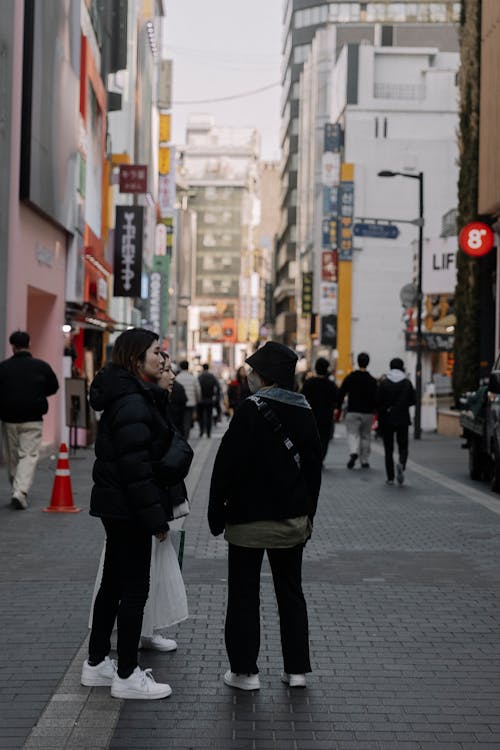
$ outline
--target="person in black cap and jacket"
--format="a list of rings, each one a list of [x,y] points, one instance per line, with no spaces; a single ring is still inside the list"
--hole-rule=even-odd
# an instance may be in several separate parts
[[[279,613],[284,669],[282,680],[291,687],[306,687],[306,673],[310,672],[307,608],[302,589],[301,576],[303,548],[310,537],[321,484],[322,449],[313,413],[304,396],[293,391],[297,355],[285,345],[270,341],[246,360],[251,369],[247,380],[253,395],[243,401],[235,413],[218,451],[211,480],[208,519],[211,532],[216,536],[224,532],[228,544],[228,600],[224,637],[231,667],[224,675],[225,684],[245,690],[260,688],[257,662],[260,643],[259,593],[261,564],[265,550],[271,566]]]
[[[394,436],[398,445],[399,457],[396,467],[396,477],[398,484],[402,485],[404,481],[404,473],[408,456],[408,429],[411,423],[409,407],[416,403],[416,394],[413,386],[405,374],[403,361],[399,358],[393,358],[390,363],[390,370],[381,380],[378,387],[377,404],[380,430],[383,438],[385,457],[385,465],[387,478],[386,483],[390,485],[394,484],[394,461],[393,457],[394,445]]]

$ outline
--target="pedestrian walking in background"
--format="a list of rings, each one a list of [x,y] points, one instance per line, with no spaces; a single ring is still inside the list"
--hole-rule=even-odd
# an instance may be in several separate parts
[[[21,510],[27,509],[28,505],[27,495],[33,483],[42,441],[43,416],[48,412],[48,397],[56,393],[59,386],[57,377],[49,364],[42,360],[33,357],[30,350],[30,337],[27,332],[15,331],[10,336],[9,341],[14,355],[0,363],[0,410],[8,476],[12,489],[11,503],[14,507]]]
[[[186,440],[189,439],[190,431],[193,425],[195,409],[201,397],[197,378],[193,374],[189,372],[189,364],[187,360],[183,360],[179,362],[180,370],[176,377],[176,382],[184,388],[187,398],[187,402],[184,410],[182,434]]]
[[[396,466],[396,478],[399,485],[404,483],[404,473],[408,456],[408,429],[411,424],[409,408],[416,403],[416,391],[404,371],[404,362],[399,358],[393,358],[390,363],[390,370],[381,380],[378,386],[377,405],[380,431],[383,439],[384,447],[387,484],[394,484],[395,475],[393,454],[395,436],[399,454],[399,459]]]
[[[168,411],[170,420],[178,431],[184,436],[185,422],[185,413],[187,406],[188,398],[185,390],[181,383],[177,382],[175,366],[171,361],[169,355],[164,352],[161,354],[165,356],[164,369],[163,373],[159,383],[160,387],[164,387],[168,392]]]
[[[350,458],[347,464],[347,469],[353,469],[357,459],[360,458],[362,468],[369,468],[369,460],[371,444],[371,434],[373,418],[376,409],[377,397],[377,381],[367,370],[370,359],[368,353],[362,352],[357,356],[358,370],[350,373],[344,378],[339,391],[337,419],[339,418],[343,403],[346,396],[348,400],[345,419]]]
[[[322,447],[322,453],[323,461],[326,456],[328,450],[328,446],[332,436],[332,430],[337,399],[338,390],[334,381],[329,379],[329,363],[325,358],[321,357],[316,360],[315,368],[316,375],[305,379],[302,388],[302,393],[305,397],[310,405],[317,423],[320,438]]]
[[[250,395],[250,392],[245,366],[240,366],[237,371],[234,379],[228,383],[227,390],[227,399],[230,416],[232,416],[241,402]]]
[[[284,669],[282,680],[291,687],[306,687],[306,673],[310,672],[307,607],[302,589],[302,558],[304,545],[311,536],[321,482],[322,449],[312,411],[303,395],[293,392],[297,355],[281,343],[268,342],[245,361],[252,369],[248,376],[249,387],[253,395],[240,404],[222,440],[216,458],[211,482],[208,515],[210,530],[216,536],[224,532],[228,547],[228,597],[225,627],[225,642],[231,668],[223,676],[227,685],[244,690],[260,689],[258,661],[260,642],[259,590],[261,566],[265,550],[270,563],[278,606]]]
[[[164,393],[157,385],[163,365],[157,334],[143,329],[130,329],[120,335],[112,348],[111,361],[95,377],[90,390],[90,402],[95,411],[102,411],[95,445],[96,459],[93,471],[94,484],[91,495],[90,514],[101,518],[106,534],[106,547],[102,580],[95,600],[89,646],[89,655],[82,668],[81,683],[88,686],[110,686],[112,697],[123,698],[154,699],[168,697],[172,691],[168,684],[156,683],[149,669],[143,670],[138,666],[137,654],[145,604],[148,597],[152,536],[164,542],[168,529],[168,495],[161,482],[161,459],[168,450],[171,434],[161,413],[164,402]],[[118,630],[118,667],[109,658],[111,634],[116,619]]]
[[[200,432],[200,438],[205,434],[210,438],[213,421],[213,410],[220,402],[220,388],[218,380],[209,370],[209,365],[205,362],[202,373],[198,377],[198,383],[200,391],[199,401],[197,407]]]

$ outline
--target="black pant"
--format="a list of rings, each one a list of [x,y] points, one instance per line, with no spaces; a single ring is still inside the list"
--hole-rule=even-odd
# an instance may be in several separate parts
[[[228,601],[225,628],[225,640],[231,671],[242,674],[258,674],[257,660],[260,646],[260,572],[265,549],[240,547],[229,543],[228,560]],[[302,589],[301,573],[303,544],[291,548],[266,550],[271,567],[279,613],[281,641],[285,672],[295,674],[310,672],[307,607]]]
[[[115,621],[117,619],[117,631],[118,673],[120,677],[127,678],[137,666],[137,655],[145,605],[148,597],[152,539],[151,533],[131,522],[112,519],[102,519],[106,532],[106,546],[103,573],[100,587],[95,600],[89,647],[89,659],[93,665],[101,662],[109,653],[111,646],[110,640]]]
[[[318,430],[321,444],[322,452],[322,457],[324,461],[328,451],[329,443],[332,437],[332,422],[325,423],[327,424],[318,423]]]
[[[190,432],[193,422],[193,415],[194,407],[190,407],[186,406],[184,412],[183,416],[182,433],[184,438],[188,441]]]
[[[384,425],[382,429],[382,434],[384,446],[386,475],[388,480],[394,480],[394,462],[393,458],[394,444],[394,437],[395,435],[399,453],[399,463],[405,468],[408,457],[408,425],[398,426]]]
[[[200,431],[200,436],[206,433],[209,438],[211,434],[212,422],[212,414],[213,406],[212,401],[209,402],[205,401],[198,404],[198,415]]]

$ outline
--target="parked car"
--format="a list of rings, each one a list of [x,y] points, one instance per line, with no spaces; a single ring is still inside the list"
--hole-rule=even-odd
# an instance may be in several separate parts
[[[489,376],[488,384],[482,386],[464,400],[464,409],[461,413],[460,420],[469,453],[469,474],[472,479],[480,479],[489,480],[493,491],[500,492],[500,355]]]

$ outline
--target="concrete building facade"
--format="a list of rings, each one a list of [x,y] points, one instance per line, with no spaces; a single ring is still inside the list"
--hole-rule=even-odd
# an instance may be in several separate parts
[[[299,120],[301,107],[300,78],[304,64],[309,57],[316,32],[328,23],[336,25],[335,58],[345,44],[360,44],[365,42],[385,46],[419,46],[436,47],[443,51],[456,51],[458,47],[455,25],[459,18],[460,3],[449,0],[438,3],[427,0],[394,3],[387,0],[372,2],[317,0],[285,0],[283,16],[282,119],[281,137],[282,153],[282,175],[281,216],[277,247],[275,288],[276,320],[276,334],[283,341],[292,345],[297,344],[297,300],[295,280],[299,271],[300,260],[297,256],[297,219],[299,152]],[[425,42],[422,38],[422,25],[425,25]]]

